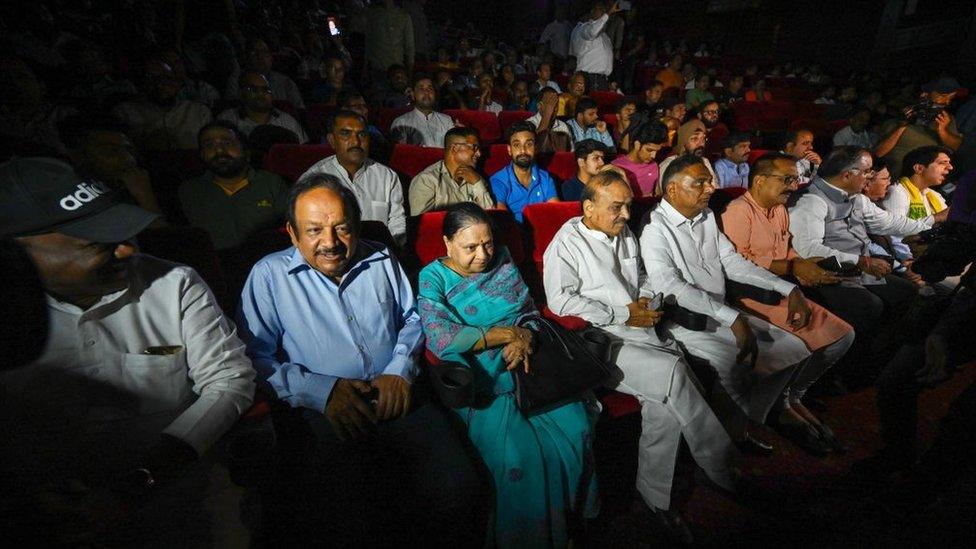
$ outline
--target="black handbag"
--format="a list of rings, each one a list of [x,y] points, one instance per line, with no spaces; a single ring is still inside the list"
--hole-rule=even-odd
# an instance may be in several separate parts
[[[593,327],[580,331],[570,331],[555,323],[544,318],[532,316],[519,323],[521,327],[531,330],[533,334],[533,353],[529,358],[530,370],[527,374],[520,366],[511,371],[515,385],[516,404],[523,415],[529,416],[548,411],[557,407],[568,401],[578,399],[587,392],[606,383],[611,376],[612,339],[605,333]]]

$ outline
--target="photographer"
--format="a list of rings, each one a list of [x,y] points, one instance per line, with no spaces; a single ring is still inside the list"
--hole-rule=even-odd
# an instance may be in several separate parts
[[[875,154],[885,157],[896,166],[901,166],[903,159],[908,152],[923,146],[944,146],[954,151],[958,149],[963,139],[952,116],[945,110],[962,88],[954,78],[941,77],[922,86],[919,102],[905,109],[902,118],[889,120],[881,128],[882,137],[875,149]]]

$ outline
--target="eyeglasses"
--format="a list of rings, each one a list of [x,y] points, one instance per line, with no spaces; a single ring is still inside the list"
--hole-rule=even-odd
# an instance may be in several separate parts
[[[458,143],[454,143],[451,147],[466,148],[470,148],[474,153],[480,150],[480,144]]]
[[[707,109],[709,110],[704,110],[700,112],[703,114],[718,114],[720,110],[716,109]]]
[[[272,91],[267,87],[247,86],[243,86],[242,90],[248,93],[258,95],[258,94],[265,95],[271,95]]]
[[[794,185],[799,183],[800,179],[798,176],[779,174],[759,174],[768,177],[782,179],[785,185],[789,186]]]
[[[849,168],[848,171],[855,174],[860,174],[864,175],[864,177],[869,179],[873,178],[876,174],[874,170],[858,168]]]

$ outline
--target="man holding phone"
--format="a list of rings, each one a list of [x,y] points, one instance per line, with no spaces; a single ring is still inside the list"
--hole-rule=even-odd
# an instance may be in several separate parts
[[[578,23],[571,33],[570,44],[570,55],[577,58],[576,69],[586,75],[586,90],[608,90],[608,78],[613,68],[613,45],[611,39],[606,30],[609,17],[620,11],[619,2],[614,2],[608,9],[606,0],[598,0],[593,3],[586,20]]]
[[[730,438],[700,392],[699,383],[674,341],[659,338],[653,327],[662,320],[661,297],[646,290],[646,276],[640,262],[637,240],[627,226],[634,193],[619,167],[609,166],[589,180],[581,193],[583,216],[569,219],[556,234],[544,253],[544,283],[548,304],[556,314],[578,316],[609,333],[619,344],[613,355],[618,371],[614,389],[634,396],[640,401],[643,426],[639,444],[637,489],[659,523],[677,542],[692,543],[691,534],[678,511],[671,508],[673,482],[679,447],[683,436],[696,461],[712,481],[726,490],[733,490],[733,481],[729,466],[735,452]]]

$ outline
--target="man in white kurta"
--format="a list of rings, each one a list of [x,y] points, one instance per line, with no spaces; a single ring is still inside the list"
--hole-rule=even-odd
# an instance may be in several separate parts
[[[626,225],[633,194],[626,180],[614,171],[594,175],[582,197],[584,216],[570,219],[558,232],[544,253],[544,282],[548,304],[556,314],[578,316],[616,337],[622,343],[615,355],[619,378],[612,388],[637,397],[641,404],[643,423],[640,441],[637,486],[644,500],[655,509],[668,510],[670,506],[671,488],[680,441],[683,434],[695,459],[713,481],[725,488],[731,488],[729,463],[734,451],[729,437],[701,394],[699,383],[673,341],[659,339],[652,326],[662,315],[650,309],[648,295],[640,291],[645,278],[640,263],[637,240]]]
[[[673,322],[666,322],[667,331],[692,355],[706,360],[717,372],[722,388],[732,401],[724,399],[723,391],[713,391],[714,405],[735,439],[746,441],[746,418],[762,423],[793,377],[796,366],[811,355],[800,338],[757,318],[725,304],[726,278],[789,296],[789,315],[797,329],[808,323],[810,310],[796,286],[759,267],[737,253],[731,242],[718,230],[713,212],[706,206],[714,189],[714,180],[698,156],[684,155],[675,160],[662,179],[664,199],[652,213],[640,239],[641,255],[646,269],[649,290],[664,293],[664,301],[708,317],[706,329],[694,332]]]

